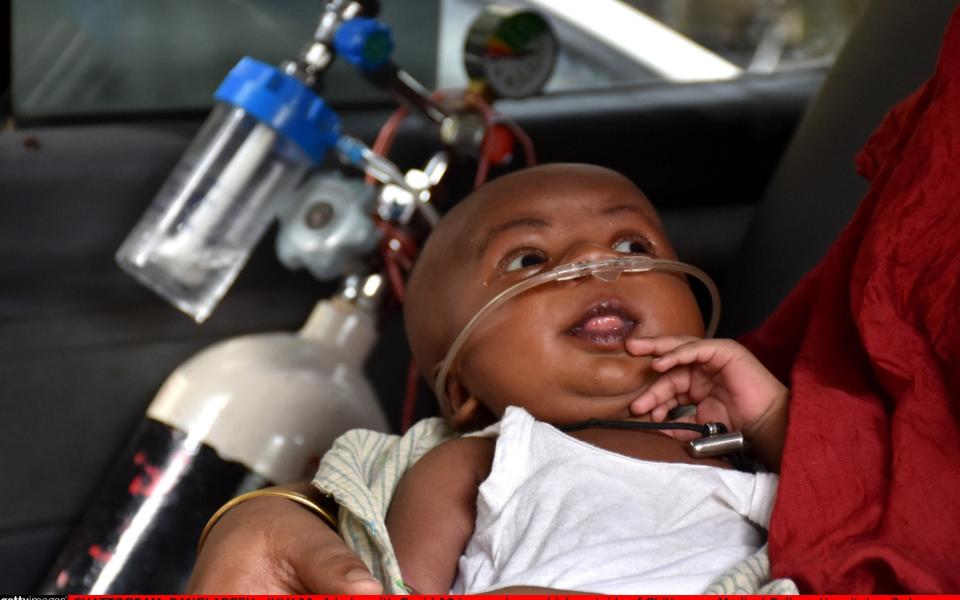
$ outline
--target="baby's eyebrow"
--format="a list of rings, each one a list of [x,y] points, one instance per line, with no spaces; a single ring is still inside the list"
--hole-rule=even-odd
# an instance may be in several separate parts
[[[646,214],[646,212],[643,207],[634,203],[623,203],[605,207],[598,211],[598,215],[607,216],[627,212]]]
[[[541,217],[527,216],[515,218],[493,226],[487,229],[482,236],[478,248],[478,256],[483,255],[490,243],[498,236],[512,229],[528,227],[531,228],[548,228],[552,224],[546,219]]]

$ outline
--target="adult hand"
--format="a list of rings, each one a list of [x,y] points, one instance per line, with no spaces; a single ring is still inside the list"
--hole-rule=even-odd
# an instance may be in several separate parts
[[[187,589],[188,594],[334,594],[357,595],[382,593],[382,586],[370,573],[359,559],[324,521],[300,505],[285,498],[264,496],[245,501],[227,511],[211,530],[203,546]],[[303,483],[283,487],[305,493],[313,491],[309,484]]]

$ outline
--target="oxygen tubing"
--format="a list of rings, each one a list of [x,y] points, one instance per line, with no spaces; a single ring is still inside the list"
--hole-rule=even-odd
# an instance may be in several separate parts
[[[705,337],[712,337],[717,329],[720,313],[720,301],[718,289],[711,278],[702,270],[692,265],[677,261],[641,256],[625,256],[625,257],[593,261],[570,263],[530,277],[519,282],[496,295],[472,317],[454,340],[444,358],[435,368],[436,376],[434,388],[435,393],[442,406],[446,406],[446,380],[452,365],[471,334],[486,316],[510,299],[535,287],[553,282],[567,281],[590,275],[609,283],[616,281],[624,273],[640,273],[656,271],[662,271],[686,274],[694,277],[704,284],[710,294],[712,309]]]

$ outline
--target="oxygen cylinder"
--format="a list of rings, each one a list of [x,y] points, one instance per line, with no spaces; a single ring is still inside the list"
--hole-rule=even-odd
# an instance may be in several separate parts
[[[247,490],[311,478],[321,457],[339,434],[354,427],[386,431],[387,421],[363,372],[363,364],[377,338],[375,313],[384,282],[378,274],[363,279],[351,275],[335,298],[318,302],[301,331],[252,334],[217,343],[187,360],[170,375],[151,404],[142,423],[42,586],[43,594],[173,594],[182,591],[192,570],[198,537],[207,519],[227,500]]]

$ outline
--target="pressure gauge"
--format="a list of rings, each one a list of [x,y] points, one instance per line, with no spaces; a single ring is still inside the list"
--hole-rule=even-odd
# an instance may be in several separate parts
[[[538,13],[525,9],[488,4],[473,22],[468,32],[464,49],[464,60],[467,73],[472,81],[482,83],[492,95],[499,97],[518,98],[530,96],[540,91],[552,75],[558,52],[558,42],[548,22]]]

